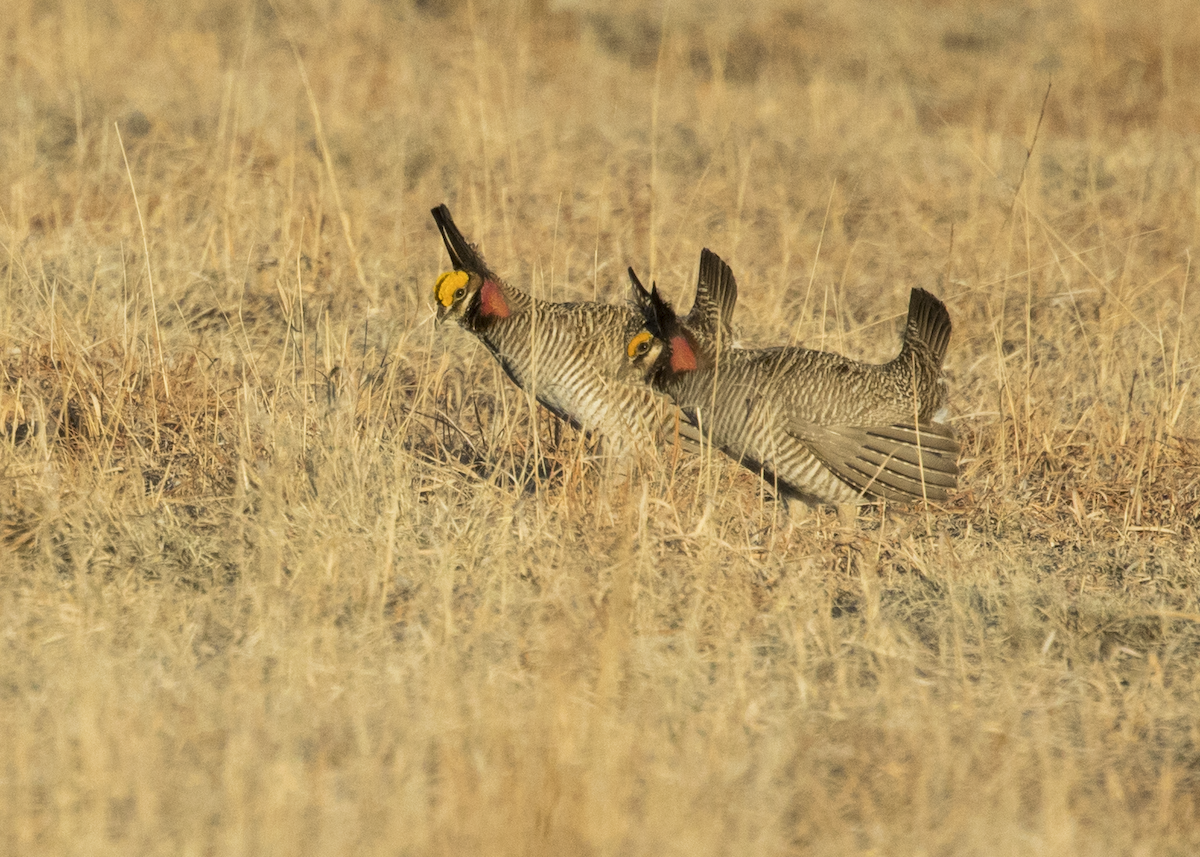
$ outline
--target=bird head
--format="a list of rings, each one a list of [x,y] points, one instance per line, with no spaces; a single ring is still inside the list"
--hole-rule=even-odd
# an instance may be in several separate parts
[[[434,298],[437,305],[437,319],[439,324],[449,316],[463,325],[477,318],[505,318],[511,313],[501,281],[488,267],[479,251],[466,240],[455,224],[447,207],[443,204],[431,211],[455,270],[440,275],[434,286]]]
[[[477,303],[483,282],[480,277],[461,270],[455,270],[441,274],[435,283],[434,296],[437,306],[436,317],[439,324],[449,316],[460,322]]]
[[[637,370],[651,383],[662,380],[665,376],[694,371],[707,365],[711,361],[693,335],[678,317],[671,306],[659,293],[655,284],[647,291],[631,267],[628,272],[633,286],[635,302],[643,317],[643,326],[626,342],[627,357]]]

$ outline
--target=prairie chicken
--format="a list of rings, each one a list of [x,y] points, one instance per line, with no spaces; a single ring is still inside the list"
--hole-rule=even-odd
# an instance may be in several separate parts
[[[944,399],[940,370],[952,330],[944,304],[924,289],[912,289],[902,347],[896,359],[881,365],[860,363],[836,354],[797,347],[750,349],[715,347],[708,336],[696,336],[684,319],[679,319],[654,286],[648,293],[629,269],[646,327],[630,339],[627,356],[655,389],[667,394],[719,449],[772,484],[785,498],[794,497],[808,503],[845,504],[875,499],[944,501],[957,483],[959,445],[949,427],[934,421]],[[737,291],[732,271],[720,258],[706,249],[701,255],[700,278],[703,290],[715,296]]]
[[[450,317],[477,337],[495,357],[511,380],[561,419],[586,431],[598,431],[618,454],[632,447],[644,449],[673,441],[681,424],[686,448],[691,427],[679,417],[678,410],[650,388],[622,351],[643,327],[643,314],[633,305],[612,305],[589,302],[555,303],[537,299],[504,282],[487,265],[480,253],[461,234],[444,204],[431,209],[454,268],[438,277],[434,290],[438,323]],[[693,320],[699,331],[716,329],[707,317],[707,305]]]

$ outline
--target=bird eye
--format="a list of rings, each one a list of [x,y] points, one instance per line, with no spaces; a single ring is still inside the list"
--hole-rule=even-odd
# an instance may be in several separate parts
[[[461,300],[465,295],[465,288],[460,288],[455,291],[454,296],[454,301]]]
[[[642,330],[628,342],[626,349],[627,355],[630,360],[637,360],[647,355],[651,349],[653,339],[653,335],[648,331]]]

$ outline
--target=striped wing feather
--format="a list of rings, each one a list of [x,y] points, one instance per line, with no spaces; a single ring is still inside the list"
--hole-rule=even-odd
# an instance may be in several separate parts
[[[900,501],[923,499],[944,502],[957,484],[959,444],[948,427],[938,424],[867,426],[818,426],[792,417],[786,431],[803,442],[823,464],[841,479],[864,494]]]

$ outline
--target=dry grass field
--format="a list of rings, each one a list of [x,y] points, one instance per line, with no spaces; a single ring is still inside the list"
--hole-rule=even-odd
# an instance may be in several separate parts
[[[1200,258],[1200,18],[1187,0],[1142,7],[1117,0],[848,2],[641,4],[408,0],[6,0],[0,45],[0,853],[16,855],[710,855],[1194,855],[1200,847]],[[947,508],[866,508],[851,533],[829,511],[790,516],[757,478],[718,457],[661,457],[624,484],[603,479],[599,446],[532,405],[469,334],[433,324],[432,282],[448,263],[428,210],[444,201],[501,275],[545,298],[625,300],[627,264],[687,306],[701,247],[721,253],[739,276],[738,334],[749,344],[794,342],[878,361],[894,355],[910,287],[926,286],[946,300],[956,325],[947,365],[953,423],[963,443],[961,488]]]

